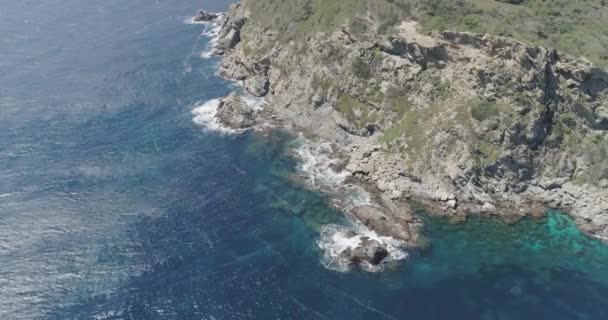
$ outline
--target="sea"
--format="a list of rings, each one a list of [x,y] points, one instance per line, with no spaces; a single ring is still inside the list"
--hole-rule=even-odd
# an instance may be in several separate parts
[[[425,246],[419,249],[392,246],[391,261],[373,270],[341,264],[333,249],[349,245],[345,233],[364,228],[346,217],[326,188],[336,188],[345,178],[333,170],[326,152],[293,133],[277,130],[231,131],[211,119],[219,98],[241,88],[215,75],[220,58],[209,56],[217,29],[211,24],[195,24],[191,18],[199,8],[223,13],[231,0],[116,0],[94,1],[70,0],[0,0],[0,319],[180,319],[214,320],[229,319],[488,319],[571,319],[608,320],[608,250],[604,243],[581,234],[566,214],[549,210],[546,218],[509,224],[497,219],[473,217],[458,225],[420,210],[416,212],[424,222]],[[350,188],[346,194],[353,201],[368,201],[364,191]],[[262,109],[265,101],[246,96],[251,105]]]

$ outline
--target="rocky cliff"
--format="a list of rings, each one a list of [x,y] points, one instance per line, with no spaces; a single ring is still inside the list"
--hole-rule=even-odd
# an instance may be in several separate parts
[[[526,215],[542,215],[547,206],[568,211],[585,233],[608,239],[608,73],[583,59],[569,56],[553,49],[531,46],[508,38],[464,32],[441,32],[419,33],[416,20],[403,20],[392,32],[380,33],[382,21],[371,15],[357,16],[331,32],[318,32],[296,40],[284,41],[280,30],[260,26],[253,20],[245,2],[234,5],[222,18],[220,36],[216,53],[224,55],[219,71],[222,76],[242,82],[247,91],[268,100],[266,110],[255,121],[274,123],[332,143],[337,156],[343,160],[345,169],[357,180],[376,191],[379,198],[394,201],[398,206],[374,219],[367,210],[356,218],[364,217],[373,226],[374,220],[407,222],[412,221],[407,202],[414,201],[428,207],[432,212],[461,218],[471,213],[498,215],[514,221]]]

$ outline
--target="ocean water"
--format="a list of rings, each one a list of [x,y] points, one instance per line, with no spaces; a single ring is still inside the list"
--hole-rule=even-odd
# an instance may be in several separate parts
[[[66,0],[28,1],[0,1],[0,319],[474,319],[608,319],[608,248],[599,242],[581,235],[565,215],[551,211],[546,219],[508,225],[496,220],[473,218],[458,226],[420,212],[426,223],[427,249],[407,250],[407,258],[385,267],[381,272],[335,271],[319,247],[324,229],[353,227],[327,197],[311,188],[310,178],[299,173],[309,163],[303,162],[301,141],[285,132],[229,133],[210,129],[192,110],[237,88],[214,75],[218,59],[205,57],[211,38],[202,34],[207,27],[187,22],[198,7],[219,11],[225,10],[229,1],[154,1],[132,0],[85,1]]]

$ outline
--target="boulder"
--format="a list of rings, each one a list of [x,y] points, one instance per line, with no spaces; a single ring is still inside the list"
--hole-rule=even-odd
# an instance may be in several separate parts
[[[389,253],[385,244],[383,244],[376,240],[371,239],[367,237],[361,237],[360,242],[358,246],[354,248],[348,248],[344,250],[341,254],[343,257],[349,260],[351,264],[359,265],[364,262],[366,262],[372,265],[378,265],[388,257]]]
[[[216,116],[222,124],[235,129],[243,129],[251,127],[255,124],[255,111],[248,106],[243,99],[234,92],[221,101],[217,111]]]
[[[457,201],[453,199],[452,200],[448,200],[446,203],[448,207],[448,208],[455,209],[457,208]]]
[[[561,178],[556,178],[552,179],[544,180],[539,183],[542,188],[547,190],[551,190],[560,188],[571,179],[564,177]]]
[[[208,22],[216,19],[220,16],[219,15],[214,13],[208,12],[204,10],[199,10],[193,20],[196,22]]]
[[[486,202],[482,205],[481,210],[484,213],[496,213],[497,209],[496,208],[493,204],[489,202]]]

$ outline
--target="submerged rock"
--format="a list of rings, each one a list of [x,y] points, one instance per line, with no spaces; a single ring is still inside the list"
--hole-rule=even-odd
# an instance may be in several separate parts
[[[244,100],[234,92],[220,102],[216,116],[222,124],[235,129],[243,129],[251,127],[255,124],[255,120],[256,112],[246,104]]]
[[[216,19],[220,16],[218,14],[205,11],[206,10],[199,10],[193,20],[196,22],[208,22]]]

